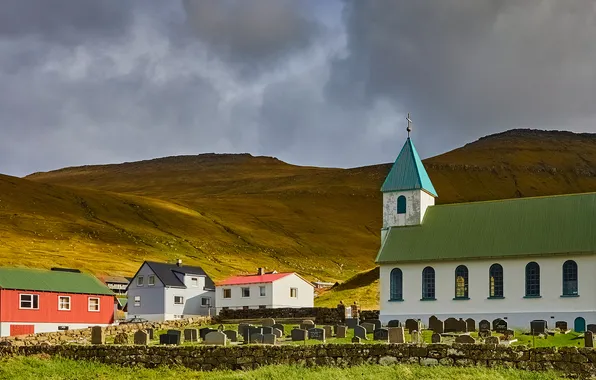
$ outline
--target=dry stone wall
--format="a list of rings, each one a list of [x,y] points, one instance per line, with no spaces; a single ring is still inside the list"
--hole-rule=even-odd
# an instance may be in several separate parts
[[[418,364],[426,366],[442,365],[500,367],[539,371],[548,370],[557,370],[572,376],[588,377],[596,375],[596,350],[588,348],[565,347],[559,348],[528,348],[524,346],[510,347],[492,345],[462,344],[445,345],[441,344],[422,345],[402,344],[356,345],[337,345],[330,344],[310,346],[249,346],[229,347],[197,346],[122,346],[110,345],[80,346],[72,345],[0,347],[0,356],[34,355],[43,354],[79,360],[92,360],[104,363],[126,365],[138,365],[151,368],[163,365],[181,365],[192,369],[205,371],[216,370],[246,370],[272,364],[296,364],[308,366],[335,366],[340,367],[358,365],[365,363],[387,365],[399,363]]]
[[[288,318],[301,319],[314,319],[317,324],[335,324],[343,322],[345,318],[345,308],[340,307],[336,308],[312,307],[314,308],[282,308],[235,310],[228,309],[220,311],[218,318],[222,320],[236,320],[259,319],[269,318],[280,319]],[[378,319],[379,315],[379,310],[360,310],[360,319]]]

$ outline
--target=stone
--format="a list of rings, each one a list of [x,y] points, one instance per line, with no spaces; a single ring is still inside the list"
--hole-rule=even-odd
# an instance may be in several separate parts
[[[484,339],[491,336],[492,334],[490,330],[480,330],[478,333],[479,338]]]
[[[276,336],[276,338],[280,339],[281,338],[283,337],[283,333],[282,330],[276,329],[278,328],[273,328],[272,330],[272,334]]]
[[[205,337],[203,341],[204,344],[209,345],[219,345],[226,346],[227,344],[228,338],[227,340],[227,335],[221,331],[217,330],[218,331],[213,331],[208,333]]]
[[[444,323],[444,332],[449,333],[457,332],[459,328],[459,324],[457,319],[451,317],[451,318],[446,319]]]
[[[475,339],[469,335],[464,334],[457,337],[456,336],[455,342],[457,343],[468,344],[472,344],[476,343]]]
[[[146,331],[140,330],[139,330],[134,333],[133,340],[135,345],[148,345],[149,343],[149,336]]]
[[[596,333],[596,324],[589,324],[586,326],[586,330],[589,331],[593,332],[591,333]]]
[[[325,338],[326,338],[325,334],[325,330],[321,328],[313,328],[308,330],[308,339],[319,340],[325,342]]]
[[[481,320],[478,325],[479,332],[480,331],[490,331],[491,329],[491,325],[489,321],[485,320]]]
[[[467,322],[461,318],[458,320],[457,327],[457,332],[461,332],[466,333],[468,332],[467,326]]]
[[[413,330],[411,334],[411,342],[416,344],[420,343],[421,338],[420,334],[417,330]]]
[[[534,320],[530,322],[530,330],[533,335],[536,335],[545,334],[547,329],[547,322],[544,320]]]
[[[355,344],[360,344],[361,342],[361,338],[357,337],[359,336],[354,336],[352,339],[352,343]]]
[[[194,328],[196,329],[185,329],[184,332],[184,341],[187,342],[198,342],[199,336],[198,329]]]
[[[307,330],[301,329],[293,329],[291,332],[291,337],[292,341],[304,341],[306,340],[308,335]]]
[[[555,324],[555,328],[557,328],[562,331],[568,331],[568,325],[566,321],[557,321]]]
[[[201,328],[199,331],[199,335],[200,339],[204,340],[207,334],[211,333],[209,332],[219,331],[214,329],[212,329],[207,327],[205,328]],[[186,334],[185,332],[185,336],[186,338]]]
[[[493,344],[498,345],[500,344],[500,340],[499,337],[495,336],[490,336],[486,338],[484,342],[486,343],[484,344]]]
[[[365,328],[367,333],[367,334],[372,333],[373,333],[375,329],[375,325],[373,323],[363,322],[362,324],[361,322],[361,327]]]
[[[418,330],[418,321],[413,319],[407,319],[405,323],[405,328],[409,331],[410,335],[414,330]]]
[[[303,320],[301,324],[300,323],[300,328],[303,329],[308,330],[316,327],[315,323],[311,320]]]
[[[255,333],[250,335],[250,343],[253,344],[261,344],[263,343],[264,335],[260,333]]]
[[[241,324],[238,324],[238,328],[237,330],[238,334],[243,335],[244,331],[250,326],[252,325],[244,323],[239,323]]]
[[[270,327],[273,327],[271,328],[277,329],[282,331],[282,337],[284,333],[285,335],[285,326],[282,324],[277,323]]]
[[[263,337],[263,344],[267,344],[274,345],[276,344],[276,339],[277,339],[276,335],[272,334],[264,334]]]
[[[355,326],[354,331],[354,336],[359,338],[362,340],[367,340],[367,332],[365,328],[361,326]]]
[[[358,318],[347,318],[346,317],[345,322],[348,327],[348,329],[354,329],[354,327],[359,325],[360,322]]]
[[[377,328],[379,329],[375,329],[373,333],[373,337],[375,341],[380,341],[389,342],[389,330],[385,328]]]
[[[503,334],[506,340],[510,340],[514,338],[515,334],[514,330],[508,329]]]
[[[268,326],[265,326],[261,327],[261,333],[264,334],[272,334],[273,332],[273,328]]]
[[[388,332],[389,340],[390,343],[399,343],[397,344],[405,343],[405,331],[403,327],[397,327],[393,328],[388,328]]]
[[[150,340],[153,340],[154,338],[154,329],[152,328],[148,328],[144,330],[146,331],[148,335]]]
[[[441,334],[434,332],[431,337],[431,341],[433,344],[436,343],[441,343]]]
[[[267,318],[263,320],[261,324],[266,327],[273,327],[273,324],[274,326],[276,322],[275,321],[273,318]]]
[[[594,340],[593,336],[594,334],[592,331],[588,330],[586,330],[584,334],[584,346],[587,348],[593,348],[594,346]]]
[[[122,345],[129,344],[129,337],[127,333],[123,332],[121,332],[116,335],[114,339],[114,344]]]
[[[436,322],[438,319],[439,318],[433,315],[432,316],[428,318],[430,319],[429,320],[428,324],[429,328],[434,322]]]
[[[373,320],[366,320],[367,323],[371,323],[375,325],[374,330],[380,329],[382,328],[382,324],[380,320],[376,319],[371,319]]]
[[[237,342],[238,340],[238,335],[237,331],[231,330],[224,330],[223,332],[226,336],[230,342]]]
[[[346,338],[347,334],[348,327],[346,326],[337,326],[336,335],[337,338]]]
[[[506,321],[498,318],[493,321],[493,330],[499,333],[503,333],[504,332],[508,329],[508,325]]]
[[[444,326],[444,322],[438,319],[435,319],[432,323],[432,325],[429,325],[429,329],[436,333],[441,334],[445,332]]]
[[[105,333],[101,326],[93,326],[91,330],[91,343],[94,344],[105,344]]]
[[[467,320],[466,318],[467,330],[469,332],[475,332],[476,330],[476,323],[474,319],[470,318],[468,318]]]
[[[262,328],[260,327],[250,326],[246,331],[247,336],[246,337],[244,340],[245,343],[250,343],[250,340],[253,335],[258,334],[262,334]]]
[[[328,325],[327,325],[322,328],[325,330],[325,335],[328,339],[329,338],[333,336],[333,327]]]
[[[399,320],[390,320],[387,325],[387,327],[401,327],[401,324]]]
[[[166,334],[169,338],[169,342],[168,344],[180,345],[181,343],[181,335],[182,335],[181,331],[177,330],[167,330],[167,332]]]

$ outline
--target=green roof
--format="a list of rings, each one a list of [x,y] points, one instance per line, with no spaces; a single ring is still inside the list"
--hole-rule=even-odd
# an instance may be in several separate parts
[[[596,253],[596,193],[516,199],[496,201],[430,206],[427,210],[421,225],[405,227],[390,227],[376,259],[376,263],[387,263],[420,261],[516,257],[535,255]]]
[[[91,275],[87,274],[62,271],[56,271],[32,269],[20,268],[12,268],[0,267],[0,288],[37,291],[44,291],[64,293],[96,294],[107,295],[115,295],[107,286]]]
[[[423,189],[437,198],[437,193],[412,142],[409,136],[381,188],[381,192],[386,192],[410,190]]]

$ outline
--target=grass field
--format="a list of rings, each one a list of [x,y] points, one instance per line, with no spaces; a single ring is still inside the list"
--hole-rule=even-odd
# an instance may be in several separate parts
[[[0,378],[17,380],[42,379],[113,380],[136,379],[155,380],[178,379],[206,379],[213,380],[236,379],[297,379],[312,380],[343,379],[368,379],[373,380],[418,379],[491,380],[546,380],[563,378],[555,373],[540,373],[500,369],[441,367],[428,368],[410,365],[395,365],[391,366],[373,365],[360,366],[343,369],[319,367],[309,368],[290,366],[267,366],[253,371],[241,372],[198,372],[183,368],[159,368],[155,369],[131,368],[81,361],[75,361],[63,359],[38,357],[17,357],[0,361]]]

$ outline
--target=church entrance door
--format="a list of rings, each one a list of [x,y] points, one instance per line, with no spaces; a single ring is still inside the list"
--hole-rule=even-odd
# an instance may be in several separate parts
[[[585,332],[586,326],[585,318],[579,317],[575,319],[574,324],[574,331],[578,333],[582,333]]]

